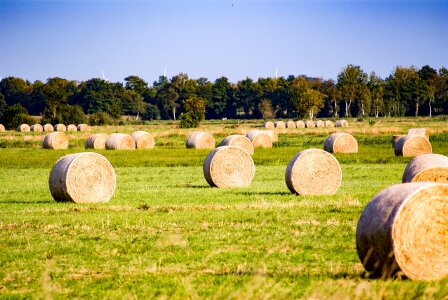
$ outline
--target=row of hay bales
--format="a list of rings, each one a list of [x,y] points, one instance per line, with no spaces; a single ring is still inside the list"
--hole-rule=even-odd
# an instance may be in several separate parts
[[[301,121],[303,120],[295,121],[290,120],[288,121],[279,121],[271,122],[273,121],[268,121],[263,124],[263,127],[267,129],[280,128],[304,128],[327,127],[348,127],[348,121],[344,120],[338,120],[334,123],[333,121],[329,120],[324,121],[320,120],[312,121],[314,120],[309,120]]]
[[[31,132],[29,131],[37,132],[51,132],[56,131],[61,132],[70,131],[74,132],[75,131],[90,131],[91,129],[89,125],[85,124],[80,124],[76,126],[77,125],[71,124],[67,125],[61,124],[52,125],[48,123],[43,125],[39,124],[27,125],[29,124],[22,124],[18,126],[16,130],[20,132]]]

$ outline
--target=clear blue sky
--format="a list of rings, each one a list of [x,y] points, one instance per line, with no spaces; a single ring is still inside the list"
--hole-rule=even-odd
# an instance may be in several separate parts
[[[191,78],[205,77],[212,81],[223,75],[235,82],[248,76],[256,80],[260,77],[274,77],[277,66],[279,76],[298,75],[302,74],[335,79],[342,68],[348,64],[360,65],[365,72],[374,71],[383,78],[388,76],[397,65],[419,67],[428,64],[434,68],[448,67],[448,1],[356,1],[230,0],[120,1],[116,0],[78,1],[0,0],[0,77],[15,76],[34,81],[56,76],[80,81],[102,76],[102,70],[110,81],[121,81],[129,75],[137,75],[151,83],[166,71],[169,78],[181,72],[187,73]]]

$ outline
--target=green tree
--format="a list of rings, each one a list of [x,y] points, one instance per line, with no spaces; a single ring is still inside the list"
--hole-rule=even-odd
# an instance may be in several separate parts
[[[237,106],[237,109],[242,109],[242,115],[247,118],[249,117],[256,118],[262,117],[259,110],[259,106],[261,93],[259,85],[250,78],[246,76],[246,79],[239,81],[236,86],[235,93],[235,102]]]
[[[8,106],[18,103],[22,105],[23,107],[27,108],[30,93],[32,92],[32,88],[31,83],[20,78],[16,77],[5,77],[0,82],[0,93],[4,95],[4,99]]]
[[[341,91],[341,96],[345,103],[345,116],[347,117],[351,116],[351,104],[361,99],[366,99],[365,90],[363,87],[367,84],[367,74],[363,72],[360,66],[356,66],[349,64],[338,74],[337,84],[337,88]]]
[[[384,83],[382,79],[375,74],[375,72],[371,72],[369,79],[368,86],[368,87],[370,91],[373,108],[375,117],[378,118],[380,113],[383,111],[384,105],[383,99],[384,89]]]
[[[135,115],[135,121],[138,121],[140,114],[145,113],[148,105],[144,100],[143,96],[135,91],[127,89],[118,91],[116,95],[120,98],[124,115]]]
[[[0,124],[3,124],[6,128],[10,129],[14,129],[20,125],[25,123],[26,124],[32,124],[35,122],[33,118],[29,115],[25,107],[24,107],[19,103],[15,103],[14,105],[8,106],[3,110],[3,114],[0,118]]]
[[[200,123],[204,120],[205,116],[205,101],[201,98],[193,96],[183,101],[183,105],[185,112],[181,114],[179,118],[180,120],[180,128],[189,128],[198,127]]]
[[[234,115],[235,107],[233,107],[233,101],[231,101],[233,95],[233,91],[230,83],[226,77],[221,77],[216,79],[214,83],[212,88],[211,97],[210,101],[206,105],[206,114],[208,119],[228,117],[233,117]]]
[[[77,92],[77,85],[75,81],[71,81],[57,77],[53,78],[49,78],[46,83],[42,86],[41,91],[46,103],[44,115],[48,117],[52,122],[52,123],[56,122],[61,121],[58,115],[61,111],[68,103],[68,98]]]
[[[268,99],[262,99],[260,102],[260,106],[259,110],[261,111],[263,119],[265,119],[265,120],[274,118],[275,114],[270,100]]]

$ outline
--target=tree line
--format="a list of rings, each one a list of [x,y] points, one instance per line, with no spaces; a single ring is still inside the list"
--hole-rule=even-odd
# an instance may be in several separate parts
[[[382,79],[373,72],[368,74],[358,65],[346,65],[337,76],[337,80],[309,77],[304,75],[273,78],[260,78],[256,81],[248,77],[233,84],[225,77],[221,77],[212,82],[205,78],[193,79],[181,72],[170,79],[163,75],[150,85],[137,75],[125,77],[124,82],[111,82],[98,78],[80,82],[57,77],[47,79],[46,83],[39,81],[32,82],[16,77],[8,77],[0,80],[0,122],[7,126],[14,127],[21,123],[31,123],[30,115],[42,115],[42,123],[89,123],[93,125],[110,124],[116,122],[124,115],[131,116],[134,121],[161,119],[180,119],[180,124],[186,127],[195,126],[203,119],[242,118],[298,118],[331,117],[427,116],[448,114],[448,70],[444,67],[437,70],[427,65],[419,69],[415,67],[396,67],[387,78]]]

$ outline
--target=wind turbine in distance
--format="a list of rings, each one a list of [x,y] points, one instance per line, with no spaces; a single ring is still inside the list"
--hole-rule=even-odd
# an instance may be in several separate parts
[[[278,65],[276,68],[275,75],[275,79],[279,78],[278,77]]]
[[[167,74],[166,67],[165,65],[164,72],[163,76],[166,77],[166,72]]]
[[[109,82],[109,81],[105,76],[104,69],[102,72],[102,79],[105,81]]]

